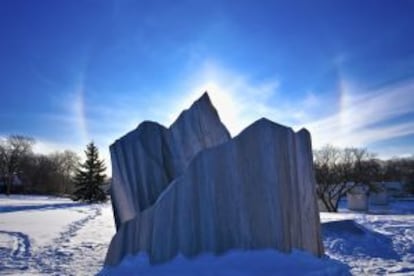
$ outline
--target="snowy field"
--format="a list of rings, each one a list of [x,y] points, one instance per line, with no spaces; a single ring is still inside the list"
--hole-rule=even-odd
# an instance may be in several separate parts
[[[101,269],[108,245],[115,231],[113,222],[112,209],[110,203],[98,205],[87,205],[73,202],[69,199],[35,196],[12,196],[8,198],[1,195],[0,200],[0,275],[36,275],[40,274],[57,275],[94,275]]]
[[[115,231],[110,203],[98,205],[87,205],[60,198],[36,196],[0,196],[0,275],[93,275],[99,272],[104,275],[124,275],[133,273],[140,275],[314,275],[347,275],[348,265],[351,272],[356,275],[379,275],[395,273],[395,275],[414,275],[414,201],[393,202],[388,208],[374,208],[370,214],[346,212],[343,208],[339,214],[321,213],[323,236],[327,257],[319,259],[300,251],[295,251],[290,255],[279,253],[273,250],[249,251],[231,251],[220,257],[204,254],[190,260],[180,256],[169,263],[151,268],[145,255],[128,256],[119,267],[101,270],[107,247]]]
[[[388,207],[376,206],[370,206],[371,211],[367,214],[350,212],[344,208],[340,208],[340,213],[321,213],[321,218],[325,253],[332,258],[347,264],[351,267],[352,274],[357,275],[382,275],[386,274],[405,275],[414,275],[414,200],[407,200],[403,201],[392,202]]]

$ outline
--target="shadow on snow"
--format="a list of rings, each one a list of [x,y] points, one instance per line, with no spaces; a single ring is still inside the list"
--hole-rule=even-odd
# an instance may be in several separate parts
[[[51,204],[33,205],[13,206],[1,206],[0,209],[0,213],[16,212],[21,211],[26,211],[44,209],[49,209],[49,210],[65,208],[75,207],[79,207],[89,205],[85,203],[54,203],[56,204]]]
[[[385,235],[368,229],[352,220],[342,220],[340,221],[336,221],[324,223],[322,225],[322,230],[325,242],[331,240],[328,244],[331,252],[342,255],[377,258],[390,259],[399,261],[402,259],[393,247],[393,242],[391,238]]]

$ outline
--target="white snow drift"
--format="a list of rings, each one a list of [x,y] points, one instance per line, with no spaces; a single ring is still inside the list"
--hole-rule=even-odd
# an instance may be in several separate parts
[[[190,259],[179,256],[169,263],[158,266],[148,266],[148,258],[144,255],[128,256],[119,266],[102,269],[106,251],[110,240],[115,231],[110,204],[96,205],[86,205],[74,203],[67,199],[29,196],[0,196],[0,275],[93,275],[101,271],[101,275],[194,275],[267,275],[322,275],[336,275],[340,273],[346,274],[348,265],[352,274],[359,275],[373,275],[395,273],[399,275],[414,275],[414,201],[393,202],[388,209],[371,209],[374,213],[368,214],[348,212],[335,214],[320,213],[326,257],[319,259],[300,251],[295,251],[290,255],[271,250],[244,251],[238,250],[229,251],[218,257],[206,254]],[[335,224],[325,224],[329,222],[339,222]]]

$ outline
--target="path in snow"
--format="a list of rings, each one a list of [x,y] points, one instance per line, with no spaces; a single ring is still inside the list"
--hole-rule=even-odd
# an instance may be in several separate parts
[[[0,274],[37,274],[60,275],[94,275],[101,269],[108,244],[115,230],[113,224],[112,212],[110,204],[88,205],[68,202],[52,204],[42,202],[18,206],[6,206],[4,202],[0,202]],[[28,223],[28,218],[32,219]]]
[[[69,268],[77,267],[77,271],[76,275],[82,274],[85,275],[92,275],[97,273],[102,267],[109,243],[115,232],[115,227],[114,227],[112,211],[110,204],[106,204],[104,207],[98,205],[99,215],[89,221],[83,226],[76,231],[76,235],[71,236],[68,248],[73,253],[74,257],[68,265]]]
[[[75,207],[86,206],[86,204],[84,203],[55,203],[51,204],[32,205],[12,206],[0,206],[0,213],[14,212],[23,211],[28,211],[45,209],[46,210],[56,209],[69,208]]]
[[[0,231],[0,271],[11,269],[16,269],[23,270],[27,269],[27,260],[31,257],[30,247],[31,247],[29,239],[27,235],[23,233],[19,232]]]
[[[73,203],[68,199],[57,198],[24,196],[7,198],[0,196],[0,275],[36,275],[40,274],[61,275],[94,275],[101,269],[110,240],[115,232],[111,204],[87,205]],[[360,275],[371,275],[395,273],[407,275],[414,275],[414,201],[409,202],[396,202],[385,210],[387,214],[372,213],[368,214],[347,212],[334,214],[328,213],[321,213],[321,220],[323,224],[323,236],[326,252],[331,258],[336,259],[350,266],[353,274]],[[186,262],[189,269],[198,263]],[[223,262],[228,259],[217,258],[217,262]]]
[[[95,205],[87,211],[88,215],[84,218],[73,222],[62,232],[60,233],[59,237],[55,238],[50,245],[40,248],[32,258],[32,262],[39,272],[44,273],[51,274],[53,273],[69,275],[75,274],[71,266],[79,256],[77,253],[83,248],[77,248],[71,243],[71,239],[76,236],[77,232],[88,223],[92,220],[101,215],[101,211],[99,206]]]

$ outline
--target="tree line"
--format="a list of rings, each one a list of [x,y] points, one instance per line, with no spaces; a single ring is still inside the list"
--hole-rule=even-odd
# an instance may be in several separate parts
[[[10,194],[15,193],[65,195],[71,196],[75,200],[82,200],[90,202],[103,201],[107,198],[102,188],[106,180],[104,162],[100,160],[97,147],[91,142],[85,150],[86,160],[81,164],[81,159],[75,152],[67,150],[46,155],[33,152],[34,138],[17,135],[12,135],[0,141],[0,193]],[[328,211],[337,212],[340,199],[358,185],[364,185],[374,192],[378,189],[376,183],[386,181],[397,181],[405,184],[406,193],[414,193],[414,156],[410,158],[395,158],[384,161],[376,158],[374,154],[363,148],[339,148],[331,145],[327,145],[322,148],[314,151],[314,166],[317,185],[316,193],[319,199]]]
[[[106,168],[103,161],[99,160],[98,150],[94,143],[90,143],[85,151],[86,157],[85,162],[81,163],[81,159],[79,155],[73,151],[67,150],[50,154],[33,153],[33,148],[35,141],[33,138],[19,135],[12,135],[0,141],[0,193],[4,193],[8,195],[12,193],[60,195],[69,196],[75,200],[82,200],[90,202],[99,201],[105,201],[106,195],[102,189],[106,179],[104,172]]]
[[[410,158],[393,158],[385,161],[376,158],[376,155],[363,148],[341,148],[327,145],[322,148],[314,151],[314,160],[315,176],[317,184],[317,195],[319,199],[328,211],[337,212],[340,198],[345,195],[358,185],[364,185],[372,192],[379,192],[379,187],[378,183],[390,181],[397,181],[403,183],[405,188],[405,192],[409,194],[414,194],[414,156]]]

